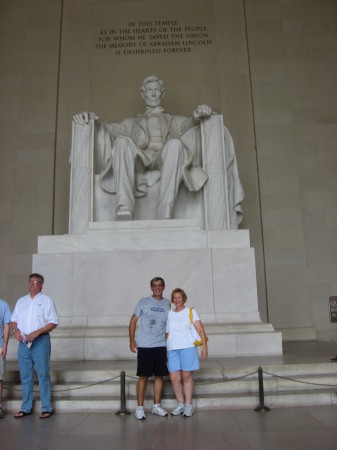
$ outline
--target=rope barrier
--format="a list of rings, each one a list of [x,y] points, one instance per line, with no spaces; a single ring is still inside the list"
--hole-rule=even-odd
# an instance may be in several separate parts
[[[321,383],[311,382],[300,380],[295,379],[290,377],[283,376],[274,374],[270,372],[263,370],[263,374],[264,373],[271,376],[289,381],[305,384],[310,385],[325,387],[332,387],[337,388],[337,384],[325,384]]]
[[[255,371],[241,376],[235,377],[230,379],[226,377],[225,378],[221,380],[215,379],[204,382],[196,381],[194,381],[194,385],[208,385],[215,384],[224,383],[232,381],[240,380],[241,379],[246,378],[255,374],[259,372],[257,371]]]
[[[120,378],[120,375],[117,375],[117,376],[109,378],[108,379],[92,383],[85,385],[65,389],[53,390],[50,392],[55,393],[72,391],[89,388],[90,387],[106,383],[110,381],[112,381],[118,378]],[[3,386],[3,390],[5,390],[17,392],[21,392],[21,389],[17,389],[9,388],[7,385]],[[33,390],[34,393],[38,393],[40,391],[38,390]]]
[[[226,377],[222,379],[211,379],[207,381],[200,381],[196,380],[193,384],[202,386],[215,384],[226,383],[250,377],[256,374],[259,374],[259,367],[258,370],[239,376],[231,378]],[[275,374],[262,369],[262,372],[267,375],[277,378],[283,379],[288,381],[310,385],[317,386],[326,387],[337,388],[337,384],[331,384],[312,382],[300,380],[293,378],[285,376]],[[56,393],[73,391],[92,387],[98,385],[113,381],[119,379],[122,375],[120,374],[113,377],[103,380],[84,385],[64,389],[52,390],[52,393]],[[21,392],[21,389],[17,389],[8,387],[9,386],[4,385],[2,390],[5,390],[17,392]],[[125,375],[125,371],[123,376],[129,380],[134,380],[138,381],[138,377],[129,375]],[[32,392],[38,393],[39,391],[35,390]]]

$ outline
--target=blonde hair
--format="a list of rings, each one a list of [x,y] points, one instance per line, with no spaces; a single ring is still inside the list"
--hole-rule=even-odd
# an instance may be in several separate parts
[[[178,293],[182,295],[183,301],[185,304],[187,300],[187,296],[184,290],[180,288],[176,288],[172,291],[171,296],[171,301],[173,304],[173,300],[174,294]]]

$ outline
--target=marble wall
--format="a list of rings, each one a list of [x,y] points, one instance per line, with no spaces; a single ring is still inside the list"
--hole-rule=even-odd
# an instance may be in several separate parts
[[[337,340],[336,324],[329,324],[327,297],[337,292],[337,102],[336,76],[337,72],[337,2],[328,0],[307,2],[303,0],[289,1],[250,0],[245,2],[255,124],[258,169],[259,175],[269,319],[277,327],[282,329],[285,338],[313,338]]]
[[[0,130],[0,297],[6,300],[13,307],[17,298],[27,291],[29,274],[32,266],[32,253],[37,252],[37,235],[53,233],[54,169],[56,130],[59,53],[62,2],[58,0],[32,0],[28,1],[14,0],[1,0],[0,37],[0,56],[1,62],[0,77],[1,113]]]
[[[180,73],[162,64],[160,75],[175,87],[167,93],[167,108],[170,112],[188,114],[191,105],[210,102],[212,107],[222,114],[235,143],[241,179],[246,193],[244,205],[245,217],[242,227],[250,230],[251,243],[256,253],[259,305],[262,318],[282,330],[285,339],[304,338],[337,339],[336,325],[329,324],[328,297],[337,293],[337,193],[336,184],[337,154],[337,91],[336,87],[337,57],[336,21],[337,5],[334,0],[229,0],[168,2],[159,0],[155,4],[190,7],[197,5],[202,12],[208,4],[207,24],[213,27],[213,38],[216,43],[208,62],[211,71],[204,67],[196,79],[205,88],[204,93]],[[91,73],[85,67],[86,50],[92,43],[90,35],[93,8],[109,3],[112,7],[144,4],[149,9],[154,3],[150,1],[111,0],[107,2],[88,0],[1,0],[0,90],[1,94],[0,151],[0,296],[14,306],[16,299],[27,290],[27,276],[31,270],[32,254],[36,252],[38,235],[62,234],[67,233],[69,185],[68,161],[70,145],[71,115],[80,110],[103,105],[106,91],[97,89],[95,100],[91,95]],[[117,69],[115,78],[132,86],[133,79],[129,72],[126,78]],[[108,119],[117,120],[125,116],[126,111],[116,111]],[[106,82],[106,76],[101,74],[100,82]],[[108,111],[107,107],[98,112],[103,115]],[[194,73],[200,68],[193,62]]]

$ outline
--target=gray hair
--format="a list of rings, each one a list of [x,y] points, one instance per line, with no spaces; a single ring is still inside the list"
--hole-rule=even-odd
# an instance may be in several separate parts
[[[37,278],[39,283],[40,284],[44,284],[44,278],[41,274],[37,273],[33,273],[29,275],[29,281],[32,278]]]
[[[150,283],[151,286],[153,286],[154,282],[162,281],[161,282],[162,284],[165,288],[165,282],[163,278],[160,277],[156,277],[152,279]]]

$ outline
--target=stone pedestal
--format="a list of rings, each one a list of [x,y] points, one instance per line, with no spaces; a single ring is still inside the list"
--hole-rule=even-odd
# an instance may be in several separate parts
[[[165,296],[169,298],[172,290],[177,287],[183,288],[188,296],[187,305],[195,307],[202,319],[209,339],[209,357],[265,355],[282,355],[282,344],[281,333],[275,332],[271,324],[262,324],[258,309],[254,250],[250,247],[248,230],[201,230],[195,220],[164,220],[159,221],[107,222],[92,222],[85,233],[60,236],[39,237],[37,254],[33,256],[33,271],[44,273],[45,279],[44,291],[55,300],[61,324],[52,334],[53,344],[53,358],[60,360],[131,359],[136,356],[129,351],[128,324],[138,299],[151,293],[149,286],[151,278],[161,275],[166,281]]]

